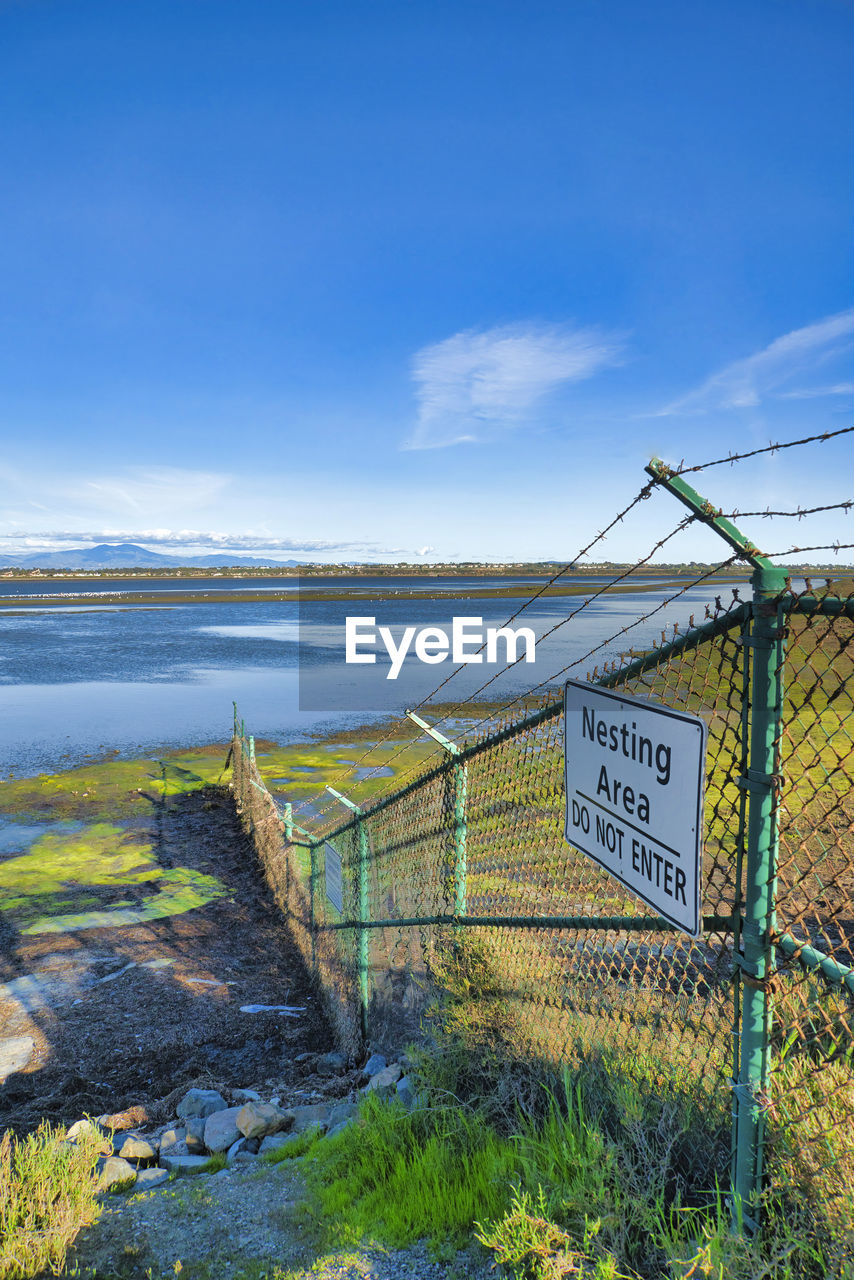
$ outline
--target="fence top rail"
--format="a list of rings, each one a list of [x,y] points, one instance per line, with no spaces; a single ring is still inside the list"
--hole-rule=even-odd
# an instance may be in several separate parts
[[[784,612],[826,614],[830,616],[837,616],[842,615],[854,617],[854,595],[843,597],[810,594],[785,598],[782,602]]]

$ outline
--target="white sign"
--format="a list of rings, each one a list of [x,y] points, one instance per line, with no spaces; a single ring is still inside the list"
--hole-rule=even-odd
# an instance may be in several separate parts
[[[343,914],[343,890],[342,869],[340,855],[328,841],[325,845],[325,868],[326,896],[338,913]]]
[[[703,792],[706,739],[706,724],[698,717],[570,679],[565,685],[565,718],[566,840],[609,872],[668,921],[695,938],[700,935],[700,885],[702,858]]]

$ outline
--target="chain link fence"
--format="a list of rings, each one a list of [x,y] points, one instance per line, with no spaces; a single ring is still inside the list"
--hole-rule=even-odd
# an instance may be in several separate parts
[[[854,1252],[854,819],[853,596],[775,588],[755,577],[754,601],[717,605],[700,625],[641,655],[628,655],[592,677],[594,683],[702,717],[707,726],[701,937],[682,934],[564,840],[563,700],[546,697],[516,720],[491,724],[407,786],[312,832],[295,825],[291,807],[271,795],[255,760],[253,743],[235,714],[233,792],[266,874],[304,956],[321,987],[341,1046],[356,1055],[367,1041],[399,1045],[418,1037],[430,1005],[450,1005],[469,1042],[547,1075],[567,1063],[579,1071],[592,1104],[605,1115],[627,1083],[649,1106],[685,1187],[698,1197],[732,1186],[738,1215],[755,1224],[763,1194],[777,1194],[812,1231]]]

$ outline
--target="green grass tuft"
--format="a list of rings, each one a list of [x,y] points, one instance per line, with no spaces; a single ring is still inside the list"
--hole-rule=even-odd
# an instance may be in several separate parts
[[[81,1135],[75,1145],[63,1143],[61,1133],[43,1122],[36,1133],[18,1141],[8,1130],[0,1140],[0,1280],[26,1280],[49,1270],[56,1274],[64,1262],[68,1248],[82,1227],[94,1221],[99,1215],[96,1167],[101,1143],[96,1133]]]
[[[270,1164],[277,1164],[284,1161],[295,1159],[304,1155],[313,1149],[323,1134],[318,1126],[312,1126],[301,1133],[294,1135],[292,1139],[281,1147],[264,1153],[261,1158],[263,1162]]]
[[[516,1161],[513,1144],[495,1133],[477,1112],[448,1106],[409,1113],[398,1101],[383,1102],[369,1096],[362,1108],[362,1126],[352,1126],[318,1145],[314,1161],[309,1165],[307,1183],[319,1213],[342,1224],[342,1235],[354,1241],[368,1235],[394,1247],[403,1247],[423,1237],[434,1243],[466,1243],[475,1219],[502,1213]]]

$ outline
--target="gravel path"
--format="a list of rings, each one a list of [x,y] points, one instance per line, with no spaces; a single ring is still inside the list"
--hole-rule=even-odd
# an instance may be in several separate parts
[[[184,1177],[147,1193],[105,1196],[103,1217],[80,1235],[63,1275],[83,1280],[175,1280],[314,1280],[463,1280],[487,1280],[495,1275],[486,1261],[462,1252],[450,1261],[437,1262],[422,1245],[404,1250],[367,1249],[330,1254],[316,1245],[299,1209],[304,1202],[299,1160],[256,1168],[239,1168],[209,1176]]]

